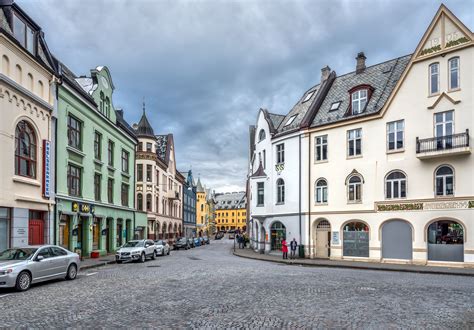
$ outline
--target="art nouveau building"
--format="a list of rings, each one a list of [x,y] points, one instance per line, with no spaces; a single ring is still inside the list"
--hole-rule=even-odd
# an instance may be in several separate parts
[[[151,240],[160,238],[172,240],[182,235],[183,231],[183,211],[182,207],[183,193],[183,186],[185,179],[176,169],[173,134],[161,135],[156,135],[145,114],[145,109],[143,109],[143,114],[139,123],[133,126],[139,139],[138,147],[136,153],[136,201],[137,209],[147,212],[148,218],[148,236]]]
[[[54,108],[55,76],[56,69],[41,29],[33,20],[12,1],[2,1],[0,5],[0,106],[2,117],[0,124],[0,147],[2,158],[0,165],[0,250],[13,246],[36,244],[52,243],[54,232],[54,177],[54,147],[52,139],[54,135],[54,120],[56,113]]]
[[[247,221],[247,201],[245,192],[234,192],[230,193],[215,193],[215,208],[216,210],[215,215],[216,229],[219,231],[235,230],[246,231]]]
[[[306,180],[302,181],[301,196],[308,201],[299,214],[309,214],[304,226],[302,239],[307,257],[428,264],[453,264],[474,265],[474,161],[471,153],[472,139],[469,134],[474,127],[473,104],[473,34],[446,7],[442,5],[413,54],[396,58],[376,65],[366,66],[363,52],[357,56],[355,71],[341,76],[331,73],[328,79],[330,87],[317,99],[313,100],[308,120],[299,126],[301,139],[308,138],[311,145],[300,155],[303,171],[307,171]],[[269,182],[270,194],[281,194],[277,179],[265,174],[263,165],[249,177],[253,204],[259,188],[252,186],[252,181],[260,177],[262,182]],[[276,230],[286,237],[291,229],[283,223],[284,227],[270,229],[270,238]],[[256,140],[254,156],[259,154],[258,131],[263,126],[258,123],[255,132]],[[262,217],[257,208],[252,209],[252,221]],[[259,233],[253,233],[254,237],[260,238]],[[265,236],[265,244],[271,243]]]

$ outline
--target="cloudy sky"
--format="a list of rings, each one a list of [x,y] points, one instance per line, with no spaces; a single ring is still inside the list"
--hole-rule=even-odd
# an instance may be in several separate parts
[[[124,108],[126,118],[131,124],[140,120],[143,96],[145,98],[148,117],[157,134],[174,133],[178,169],[184,171],[192,167],[194,175],[217,191],[244,190],[247,164],[248,126],[255,123],[258,109],[264,107],[275,113],[286,114],[306,90],[320,80],[320,69],[327,64],[339,74],[354,71],[356,52],[365,51],[368,65],[412,53],[442,1],[431,0],[397,1],[336,1],[289,1],[275,0],[253,1],[220,1],[138,0],[130,1],[108,0],[16,0],[19,5],[44,29],[50,50],[78,75],[88,74],[90,68],[105,64],[110,68],[115,85],[114,106]],[[445,0],[445,4],[472,30],[474,25],[474,5],[472,0],[454,1]]]

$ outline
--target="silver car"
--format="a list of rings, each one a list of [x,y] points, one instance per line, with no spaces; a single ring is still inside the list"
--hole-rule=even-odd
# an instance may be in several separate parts
[[[0,288],[14,287],[19,291],[25,291],[29,289],[31,285],[40,282],[55,279],[61,279],[75,280],[80,266],[80,258],[78,254],[69,251],[61,247],[53,245],[44,245],[42,246],[31,246],[19,248],[12,248],[0,252]]]
[[[125,261],[139,261],[143,263],[145,262],[147,257],[149,257],[153,260],[155,260],[155,244],[153,240],[132,240],[123,245],[116,253],[116,262],[119,264]]]
[[[170,248],[168,243],[164,240],[157,240],[153,243],[155,243],[155,250],[156,256],[162,255],[160,256],[162,256],[171,254],[170,253]]]

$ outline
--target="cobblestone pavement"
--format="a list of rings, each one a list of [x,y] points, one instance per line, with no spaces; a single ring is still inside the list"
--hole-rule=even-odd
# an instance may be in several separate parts
[[[231,241],[212,241],[211,245],[184,251],[172,252],[171,256],[140,264],[136,263],[106,266],[81,272],[76,281],[57,281],[34,286],[28,292],[20,293],[9,290],[0,290],[0,327],[33,327],[37,328],[96,327],[154,327],[193,328],[197,327],[234,328],[280,327],[295,328],[408,328],[432,327],[439,328],[474,328],[474,279],[465,277],[362,270],[304,267],[270,263],[233,256],[230,251]]]

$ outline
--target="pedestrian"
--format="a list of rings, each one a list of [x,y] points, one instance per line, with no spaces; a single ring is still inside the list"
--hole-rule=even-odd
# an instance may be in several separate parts
[[[284,259],[288,259],[288,247],[285,239],[283,239],[281,243],[282,245],[283,260]]]
[[[297,242],[295,238],[293,238],[293,239],[290,243],[291,254],[290,257],[291,259],[295,259],[296,255],[297,246],[298,246]]]

